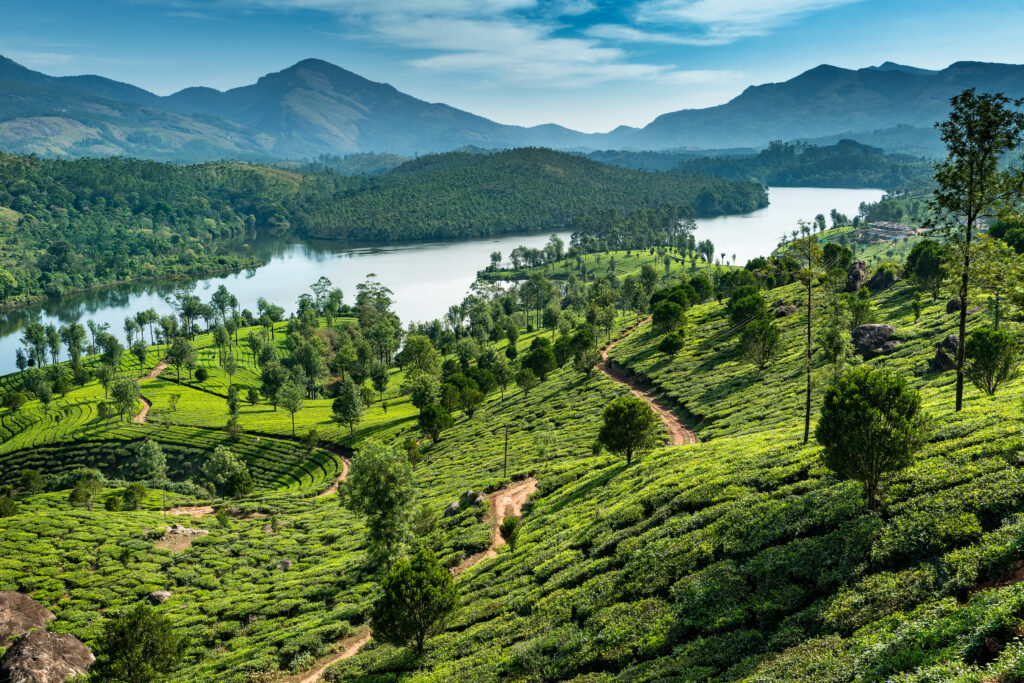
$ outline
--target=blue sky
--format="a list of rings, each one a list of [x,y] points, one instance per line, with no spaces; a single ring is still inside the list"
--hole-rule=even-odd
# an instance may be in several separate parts
[[[0,0],[0,53],[39,71],[56,75],[97,73],[165,94],[193,84],[224,89],[246,84],[307,57],[321,58],[420,98],[447,103],[505,123],[529,125],[551,122],[590,132],[608,130],[620,124],[643,125],[663,112],[723,103],[751,84],[785,80],[822,62],[855,69],[889,60],[936,69],[960,59],[1024,63],[1024,0],[959,1],[931,0],[634,0],[625,3],[596,0],[135,0]]]

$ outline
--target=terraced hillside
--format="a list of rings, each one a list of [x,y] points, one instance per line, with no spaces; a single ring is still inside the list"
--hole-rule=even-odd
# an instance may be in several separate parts
[[[970,387],[964,412],[954,414],[951,372],[930,373],[929,362],[955,324],[944,303],[926,299],[919,320],[913,315],[914,285],[902,281],[869,297],[876,319],[896,327],[896,351],[864,362],[898,371],[920,393],[934,429],[913,464],[887,480],[878,510],[868,510],[858,483],[839,479],[822,465],[818,444],[803,444],[803,307],[778,319],[782,352],[761,372],[742,359],[725,297],[690,307],[679,353],[666,355],[651,323],[635,327],[637,311],[621,311],[603,342],[628,329],[607,355],[696,432],[698,444],[656,447],[628,464],[594,446],[607,404],[630,389],[612,377],[567,362],[526,393],[514,385],[489,392],[471,418],[462,411],[436,443],[419,430],[416,409],[401,389],[404,370],[392,366],[383,400],[376,396],[352,432],[331,420],[331,399],[308,399],[295,417],[299,438],[315,426],[325,448],[308,455],[292,435],[290,415],[261,400],[240,408],[241,436],[227,434],[226,383],[259,388],[243,329],[235,353],[241,367],[225,378],[208,335],[197,337],[199,364],[210,372],[202,384],[169,368],[140,386],[152,407],[144,424],[70,417],[63,433],[51,415],[100,400],[104,389],[93,382],[56,399],[45,415],[32,401],[19,409],[38,419],[4,421],[12,432],[0,449],[5,481],[28,467],[59,474],[81,465],[100,468],[112,479],[131,479],[138,441],[148,436],[166,445],[174,480],[190,477],[197,461],[217,445],[228,445],[250,466],[257,488],[233,502],[171,491],[167,506],[212,504],[229,515],[173,518],[158,511],[165,501],[151,488],[139,511],[72,508],[66,489],[19,497],[17,514],[0,519],[0,589],[28,592],[58,614],[54,628],[94,642],[106,611],[126,606],[160,588],[173,593],[160,610],[192,639],[186,658],[173,680],[304,680],[325,666],[323,680],[826,681],[1014,681],[1024,672],[1024,656],[1015,638],[1024,626],[1024,596],[1019,581],[1024,539],[1021,409],[1024,380],[1014,378],[990,397]],[[416,541],[432,548],[445,568],[457,568],[458,607],[422,655],[372,639],[359,649],[378,590],[378,567],[367,567],[365,522],[337,503],[346,491],[318,497],[339,474],[345,446],[358,451],[370,438],[418,445],[423,459],[414,467]],[[538,487],[524,505],[518,542],[487,554],[495,535],[489,494],[534,477]],[[181,550],[160,547],[158,529],[175,520],[209,532]],[[834,367],[814,356],[813,419]],[[522,331],[516,341],[519,357],[555,331]],[[761,292],[766,301],[797,300],[798,284]],[[833,294],[824,283],[814,290],[823,308]],[[987,310],[969,316],[970,329],[989,321]],[[287,334],[283,324],[275,333],[282,354]],[[1002,322],[1019,333],[1019,319]],[[504,351],[505,340],[485,344]]]

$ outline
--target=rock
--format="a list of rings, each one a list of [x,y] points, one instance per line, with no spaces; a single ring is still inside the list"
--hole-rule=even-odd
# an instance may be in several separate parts
[[[168,600],[171,596],[171,592],[164,590],[159,591],[152,591],[147,597],[150,603],[155,606],[162,604]]]
[[[477,505],[484,499],[483,495],[472,490],[468,490],[460,496],[458,500],[451,503],[445,510],[444,517],[451,517],[457,514],[463,506],[470,505]]]
[[[23,594],[12,591],[0,591],[0,644],[6,643],[10,637],[19,636],[33,629],[45,629],[48,622],[55,619],[54,614],[33,599]]]
[[[784,305],[786,306],[781,306],[775,309],[774,318],[780,318],[787,317],[797,312],[797,308],[792,305]]]
[[[771,304],[771,308],[776,309],[787,306],[794,305],[792,304],[784,298],[780,298],[775,301]]]
[[[857,260],[850,265],[847,271],[847,277],[846,292],[857,292],[869,280],[869,270],[865,261]]]
[[[6,652],[0,663],[0,681],[15,683],[61,683],[74,676],[85,675],[96,658],[85,644],[71,634],[61,634],[44,631],[30,631],[17,640]]]
[[[286,571],[291,568],[295,563],[291,560],[286,559],[279,562],[276,568],[280,571]]]
[[[888,288],[900,280],[899,276],[894,270],[887,268],[879,268],[875,274],[867,284],[868,288],[873,291],[880,291]]]
[[[454,501],[444,510],[444,517],[448,518],[453,516],[457,514],[461,506],[459,501]]]
[[[205,535],[209,533],[207,530],[203,529],[191,528],[185,527],[176,523],[168,527],[166,533],[169,535]]]
[[[944,348],[940,345],[936,352],[935,356],[929,361],[929,373],[935,373],[945,372],[956,368],[955,360],[948,354]]]
[[[891,325],[885,324],[865,324],[854,329],[852,333],[852,340],[857,352],[866,358],[870,358],[891,353],[899,346],[893,338],[896,329]]]
[[[948,334],[944,340],[940,342],[939,347],[951,353],[955,353],[958,351],[959,343],[959,339],[958,335]]]
[[[961,303],[959,298],[955,298],[948,301],[946,307],[946,313],[949,314],[959,312],[961,308]]]

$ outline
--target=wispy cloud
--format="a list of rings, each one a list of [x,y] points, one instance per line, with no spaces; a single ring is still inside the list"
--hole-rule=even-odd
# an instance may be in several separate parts
[[[66,64],[76,60],[78,55],[53,52],[23,51],[8,51],[3,54],[11,59],[24,65],[35,68]]]
[[[672,28],[673,34],[660,33],[651,35],[673,35],[678,43],[701,45],[727,44],[746,37],[765,35],[780,27],[798,20],[810,14],[840,6],[859,2],[863,0],[642,0],[632,9],[632,16],[636,23]]]

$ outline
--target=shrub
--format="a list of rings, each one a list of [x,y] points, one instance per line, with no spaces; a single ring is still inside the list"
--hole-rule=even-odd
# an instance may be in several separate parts
[[[644,400],[632,396],[622,396],[612,401],[605,409],[603,415],[603,423],[598,436],[599,441],[612,452],[624,456],[628,465],[634,454],[639,454],[655,445],[657,437],[658,418]]]
[[[427,637],[437,631],[456,604],[456,594],[451,574],[439,564],[433,552],[422,546],[412,557],[399,559],[381,585],[381,596],[374,606],[371,620],[375,639],[401,646],[410,644],[421,655]]]
[[[135,683],[146,683],[159,680],[177,667],[184,653],[187,641],[185,637],[176,633],[168,618],[147,605],[140,603],[104,623],[102,632],[95,644],[97,658],[90,671],[90,678],[99,681],[121,681]]]
[[[658,346],[659,351],[671,357],[678,353],[682,348],[684,344],[683,336],[678,332],[671,332],[663,337]]]
[[[972,332],[966,339],[964,351],[965,358],[970,362],[965,375],[979,388],[990,395],[994,394],[1000,384],[1013,378],[1017,375],[1019,359],[1019,348],[1014,338],[1006,331],[982,327]]]
[[[824,446],[823,463],[841,477],[855,479],[863,484],[869,507],[874,508],[875,496],[880,479],[885,473],[903,468],[910,464],[914,453],[924,442],[926,420],[921,410],[920,395],[908,387],[905,379],[887,370],[873,370],[868,366],[862,366],[842,377],[827,390],[821,410],[821,418],[815,431],[816,439]]]
[[[198,383],[202,383],[206,382],[209,377],[208,371],[204,368],[200,367],[195,372],[195,378]]]

